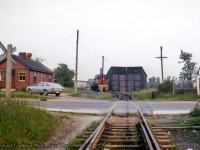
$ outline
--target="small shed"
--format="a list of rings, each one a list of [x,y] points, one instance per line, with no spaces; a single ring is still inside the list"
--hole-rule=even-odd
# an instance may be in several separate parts
[[[111,67],[108,72],[107,74],[108,78],[108,86],[110,91],[118,92],[122,92],[139,91],[145,89],[147,86],[147,75],[144,70],[143,67]]]

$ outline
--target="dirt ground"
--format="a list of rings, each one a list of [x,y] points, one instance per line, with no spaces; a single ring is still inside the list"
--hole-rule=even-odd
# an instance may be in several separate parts
[[[174,130],[169,130],[169,131],[174,142],[178,146],[180,150],[200,150],[200,145],[198,139],[197,141],[197,136],[198,138],[200,134],[200,130],[194,129],[189,130],[187,129],[172,129]],[[161,125],[172,124],[176,124],[176,120],[181,118],[182,119],[190,117],[187,115],[156,115],[152,117],[150,117],[148,118],[148,122],[151,123],[159,125],[159,124]]]
[[[69,142],[79,133],[84,129],[90,125],[93,121],[97,121],[101,119],[102,118],[101,116],[97,116],[85,114],[75,114],[69,113],[55,112],[51,112],[51,114],[58,118],[59,122],[59,124],[57,128],[56,127],[55,135],[48,140],[50,141],[48,141],[41,146],[45,148],[40,148],[37,150],[43,150],[47,149],[56,150],[64,150]]]

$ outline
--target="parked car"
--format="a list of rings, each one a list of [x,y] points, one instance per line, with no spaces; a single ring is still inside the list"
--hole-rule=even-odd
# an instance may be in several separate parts
[[[34,86],[27,86],[26,91],[27,91],[31,93],[37,93],[42,94],[46,96],[49,94],[56,94],[54,95],[59,96],[61,92],[62,93],[64,90],[64,89],[61,85],[57,83],[45,82],[41,82],[39,83],[38,83]]]

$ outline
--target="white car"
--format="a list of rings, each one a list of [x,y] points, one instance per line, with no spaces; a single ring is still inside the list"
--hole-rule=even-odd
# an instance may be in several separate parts
[[[61,92],[62,93],[64,90],[64,89],[61,85],[57,83],[45,82],[41,82],[39,83],[38,83],[34,86],[27,86],[26,91],[27,91],[31,93],[37,93],[42,94],[46,96],[49,94],[56,94],[54,95],[59,96]]]

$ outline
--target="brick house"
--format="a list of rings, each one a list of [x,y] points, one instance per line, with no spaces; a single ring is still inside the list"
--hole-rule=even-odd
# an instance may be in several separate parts
[[[48,68],[39,62],[35,61],[32,60],[32,54],[30,53],[20,52],[18,57],[17,55],[12,55],[13,60],[14,58],[15,63],[12,63],[12,77],[11,88],[14,89],[20,89],[27,86],[34,85],[39,82],[53,82],[53,71]],[[4,59],[0,59],[0,89],[5,89],[6,83],[6,58]]]

